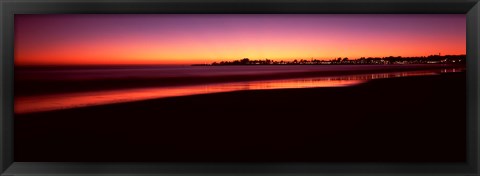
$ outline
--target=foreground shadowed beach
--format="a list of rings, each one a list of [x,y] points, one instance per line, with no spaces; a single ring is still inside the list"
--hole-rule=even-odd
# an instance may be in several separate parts
[[[15,115],[15,161],[107,161],[202,162],[455,162],[466,161],[466,73],[462,72],[428,76],[407,77],[372,80],[366,83],[351,87],[287,89],[242,91],[168,98],[150,100],[19,115]]]

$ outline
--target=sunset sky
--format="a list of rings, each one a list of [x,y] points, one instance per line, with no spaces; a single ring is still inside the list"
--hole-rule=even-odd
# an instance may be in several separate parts
[[[72,14],[66,15],[57,14],[53,15],[15,15],[15,65],[75,65],[158,64],[191,64],[227,60],[236,60],[241,58],[282,60],[305,59],[331,59],[337,57],[348,57],[354,59],[360,57],[407,56],[426,56],[439,53],[444,54],[466,54],[466,19],[464,14],[432,15],[328,15],[322,14],[300,15],[212,15],[167,14],[141,15],[130,14],[100,15]]]

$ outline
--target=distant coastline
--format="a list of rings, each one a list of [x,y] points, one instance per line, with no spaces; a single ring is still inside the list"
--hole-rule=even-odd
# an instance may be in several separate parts
[[[303,59],[290,61],[285,61],[281,60],[279,61],[266,59],[262,60],[251,60],[248,58],[244,58],[240,60],[214,62],[210,64],[192,64],[192,66],[213,66],[236,65],[370,65],[374,64],[378,65],[393,64],[465,64],[466,59],[466,55],[442,55],[444,56],[439,55],[435,55],[416,57],[403,57],[399,56],[379,57],[369,57],[367,58],[363,57],[356,59],[351,60],[347,57],[343,58],[340,57],[335,59],[327,60],[321,60],[315,59],[307,60]]]

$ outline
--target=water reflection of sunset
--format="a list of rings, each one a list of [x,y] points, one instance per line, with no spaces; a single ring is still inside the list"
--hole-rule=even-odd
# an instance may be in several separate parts
[[[453,72],[463,71],[460,69],[443,69],[439,70],[400,72],[356,75],[344,76],[306,78],[296,79],[272,80],[260,81],[238,82],[211,84],[188,86],[164,87],[143,88],[88,92],[33,96],[15,97],[15,113],[20,114],[73,108],[116,103],[137,101],[151,99],[193,95],[248,90],[282,89],[299,88],[330,87],[340,87],[356,85],[374,79],[426,75],[434,75],[438,73]]]

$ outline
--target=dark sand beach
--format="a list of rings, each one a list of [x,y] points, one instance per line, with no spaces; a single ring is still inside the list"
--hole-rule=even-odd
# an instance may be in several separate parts
[[[152,162],[462,162],[466,160],[466,73],[449,73],[433,76],[420,76],[372,80],[360,85],[348,87],[242,91],[168,98],[54,111],[19,115],[15,115],[15,161],[87,161],[110,162],[116,161],[135,162],[141,161]]]

